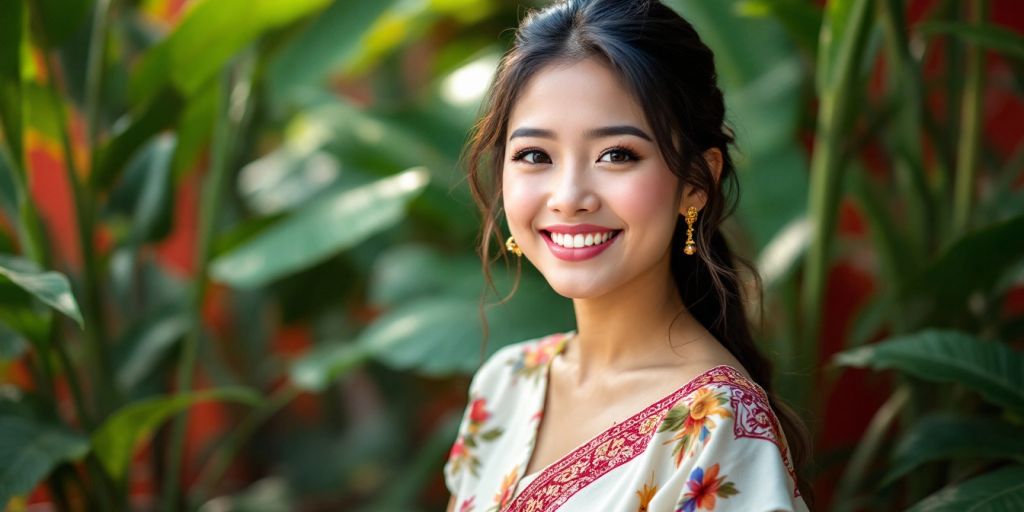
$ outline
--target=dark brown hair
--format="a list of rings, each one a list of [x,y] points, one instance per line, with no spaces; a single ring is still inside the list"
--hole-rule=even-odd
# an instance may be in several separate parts
[[[671,274],[686,309],[731,352],[767,394],[787,438],[794,464],[800,473],[809,459],[809,433],[797,415],[774,395],[771,364],[754,343],[743,302],[743,292],[736,262],[750,270],[758,294],[762,293],[761,278],[751,262],[733,254],[719,226],[734,211],[739,199],[738,181],[728,146],[735,143],[733,133],[725,124],[725,104],[719,88],[712,51],[702,42],[692,25],[674,11],[656,0],[569,0],[528,12],[516,32],[514,43],[501,60],[464,156],[471,190],[483,216],[479,250],[487,283],[492,287],[490,243],[495,240],[506,258],[502,231],[501,178],[507,126],[514,105],[529,79],[547,65],[597,57],[616,72],[641,106],[664,159],[683,184],[689,184],[706,194],[707,200],[694,227],[694,238],[699,248],[696,257],[683,254],[687,225],[680,214],[671,243]],[[712,147],[722,152],[723,164],[717,181],[701,154]],[[809,486],[800,477],[798,485],[808,505],[812,505]]]

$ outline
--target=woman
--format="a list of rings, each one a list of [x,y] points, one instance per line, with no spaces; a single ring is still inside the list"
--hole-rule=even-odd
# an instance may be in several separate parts
[[[728,146],[734,139],[723,126],[724,106],[711,53],[688,23],[660,2],[630,0],[569,0],[529,14],[518,29],[514,47],[503,57],[467,156],[470,184],[485,218],[481,251],[486,265],[490,237],[500,239],[498,215],[503,210],[511,234],[505,248],[535,265],[556,292],[573,300],[578,328],[506,346],[487,359],[471,380],[469,404],[443,472],[452,496],[448,511],[608,511],[807,510],[795,470],[803,460],[806,433],[771,393],[769,364],[752,343],[733,257],[718,227],[736,205],[728,203],[723,184],[737,185]]]

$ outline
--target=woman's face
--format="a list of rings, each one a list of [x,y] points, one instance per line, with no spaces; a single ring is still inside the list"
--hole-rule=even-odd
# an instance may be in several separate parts
[[[661,266],[668,267],[670,242],[678,216],[689,204],[681,205],[677,189],[679,182],[662,157],[641,108],[606,65],[592,57],[570,65],[559,63],[542,68],[528,83],[513,108],[507,129],[506,153],[503,165],[503,198],[506,217],[511,233],[527,258],[539,270],[557,293],[570,298],[600,297]],[[571,238],[574,248],[566,248]]]

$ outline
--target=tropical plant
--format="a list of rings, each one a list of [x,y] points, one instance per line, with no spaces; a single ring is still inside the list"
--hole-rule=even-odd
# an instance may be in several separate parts
[[[0,494],[0,506],[17,511],[27,502],[48,501],[61,510],[193,509],[272,510],[410,510],[442,506],[447,499],[439,473],[465,402],[466,376],[503,344],[573,327],[571,303],[553,293],[532,269],[496,274],[498,289],[481,305],[482,277],[474,246],[478,224],[458,160],[484,88],[525,6],[513,1],[196,0],[192,1],[17,0],[0,3]],[[757,257],[767,283],[762,341],[777,352],[783,395],[812,418],[822,416],[831,402],[848,399],[833,386],[840,370],[816,371],[837,349],[825,334],[834,300],[826,292],[842,263],[869,253],[864,269],[879,288],[867,297],[836,364],[897,370],[892,390],[857,445],[819,454],[823,473],[829,460],[849,460],[832,500],[836,509],[934,508],[936,503],[1021,503],[1022,364],[1022,274],[1024,146],[1020,131],[1000,144],[988,141],[983,105],[990,97],[1022,97],[1024,42],[1017,31],[994,24],[981,0],[968,11],[957,1],[835,0],[824,6],[801,0],[665,1],[691,20],[713,49],[741,153],[736,157],[744,195],[729,235],[741,253]],[[849,217],[866,219],[871,239],[850,243]],[[490,342],[482,348],[481,314],[488,319]]]
[[[1024,283],[1024,211],[1020,183],[1024,145],[1019,130],[1006,150],[986,142],[983,100],[993,88],[1020,101],[1024,40],[1020,33],[991,23],[987,2],[933,2],[908,29],[906,3],[894,0],[829,2],[823,15],[814,73],[818,104],[811,172],[810,218],[815,220],[803,273],[801,356],[816,361],[824,272],[832,260],[830,246],[841,194],[852,194],[867,221],[877,264],[879,290],[869,299],[852,331],[849,348],[832,358],[836,365],[898,370],[891,396],[878,410],[849,459],[832,504],[835,510],[883,510],[913,505],[912,510],[1008,510],[1024,506],[1023,461],[1018,439],[1024,437],[1024,355],[1012,347],[1021,341],[1024,311],[1009,310],[1011,297]],[[797,40],[807,40],[806,21],[815,18],[806,4],[746,1],[746,10],[777,15]],[[1001,84],[985,85],[1000,67],[1018,78]],[[993,51],[1005,59],[986,66],[985,51]],[[945,66],[937,73],[928,62],[944,57]],[[885,159],[871,161],[875,149],[882,148]],[[871,73],[883,86],[871,89]],[[880,335],[886,339],[868,344],[868,339]]]

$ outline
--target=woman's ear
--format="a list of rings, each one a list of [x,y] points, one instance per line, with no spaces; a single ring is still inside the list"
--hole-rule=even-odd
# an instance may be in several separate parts
[[[691,206],[697,207],[698,211],[703,209],[706,203],[707,199],[706,193],[687,184],[684,188],[683,198],[680,207],[680,214],[685,215],[687,209]],[[703,152],[703,157],[705,160],[717,186],[720,179],[723,163],[723,159],[721,150],[717,148],[711,148]]]

